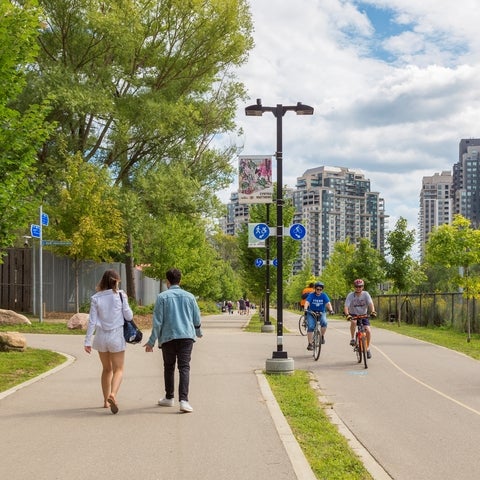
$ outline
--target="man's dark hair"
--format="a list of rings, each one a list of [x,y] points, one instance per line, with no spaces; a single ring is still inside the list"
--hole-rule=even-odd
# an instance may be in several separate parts
[[[166,277],[170,284],[173,285],[177,285],[180,283],[182,274],[180,270],[175,268],[171,268],[173,269],[169,269],[166,273]]]

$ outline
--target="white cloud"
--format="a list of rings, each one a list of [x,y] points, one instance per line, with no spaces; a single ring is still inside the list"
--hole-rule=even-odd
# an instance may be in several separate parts
[[[375,0],[362,2],[350,0],[251,0],[256,45],[247,63],[237,72],[251,98],[239,108],[237,121],[244,131],[244,154],[273,154],[276,146],[276,123],[272,114],[261,117],[244,117],[244,107],[260,98],[264,105],[307,103],[316,109],[313,117],[300,117],[288,111],[283,120],[283,183],[293,186],[306,169],[324,165],[343,166],[362,170],[371,181],[372,188],[384,197],[391,228],[400,216],[406,217],[410,228],[417,228],[419,196],[422,176],[451,169],[458,158],[458,143],[463,138],[480,137],[480,127],[477,120],[480,106],[480,90],[476,87],[480,76],[480,11],[476,0]],[[366,15],[375,6],[380,17],[369,19]],[[223,192],[222,199],[229,198],[229,193]],[[385,35],[394,26],[392,36]]]

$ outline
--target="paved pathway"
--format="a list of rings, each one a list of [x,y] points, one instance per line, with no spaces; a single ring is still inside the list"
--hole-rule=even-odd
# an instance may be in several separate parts
[[[89,478],[119,480],[137,478],[144,480],[274,480],[310,480],[314,478],[290,433],[282,416],[275,411],[276,403],[270,398],[263,377],[254,373],[263,369],[276,344],[274,334],[251,334],[240,331],[247,317],[236,315],[221,315],[205,318],[203,327],[205,336],[195,344],[192,363],[190,401],[194,409],[192,414],[179,414],[178,406],[171,408],[158,407],[155,402],[163,396],[162,362],[160,351],[147,355],[141,346],[128,345],[125,377],[118,397],[120,412],[116,415],[101,407],[103,403],[100,386],[100,363],[96,354],[89,356],[83,351],[83,336],[27,335],[28,346],[61,351],[71,356],[72,362],[69,366],[0,398],[0,479],[19,480],[33,478],[37,480],[72,480]]]

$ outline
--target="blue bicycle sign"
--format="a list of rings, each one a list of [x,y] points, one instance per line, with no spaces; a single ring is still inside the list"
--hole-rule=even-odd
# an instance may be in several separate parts
[[[268,238],[270,234],[270,228],[264,223],[258,223],[254,228],[253,232],[255,237],[259,240],[264,240]]]
[[[292,239],[296,240],[300,240],[304,238],[306,234],[306,228],[301,224],[293,224],[290,228],[289,232]]]

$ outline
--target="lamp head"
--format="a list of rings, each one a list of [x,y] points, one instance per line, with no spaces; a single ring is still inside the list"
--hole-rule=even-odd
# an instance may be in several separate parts
[[[310,106],[302,104],[301,102],[298,102],[296,107],[295,111],[297,115],[313,115],[314,112],[314,108]]]

